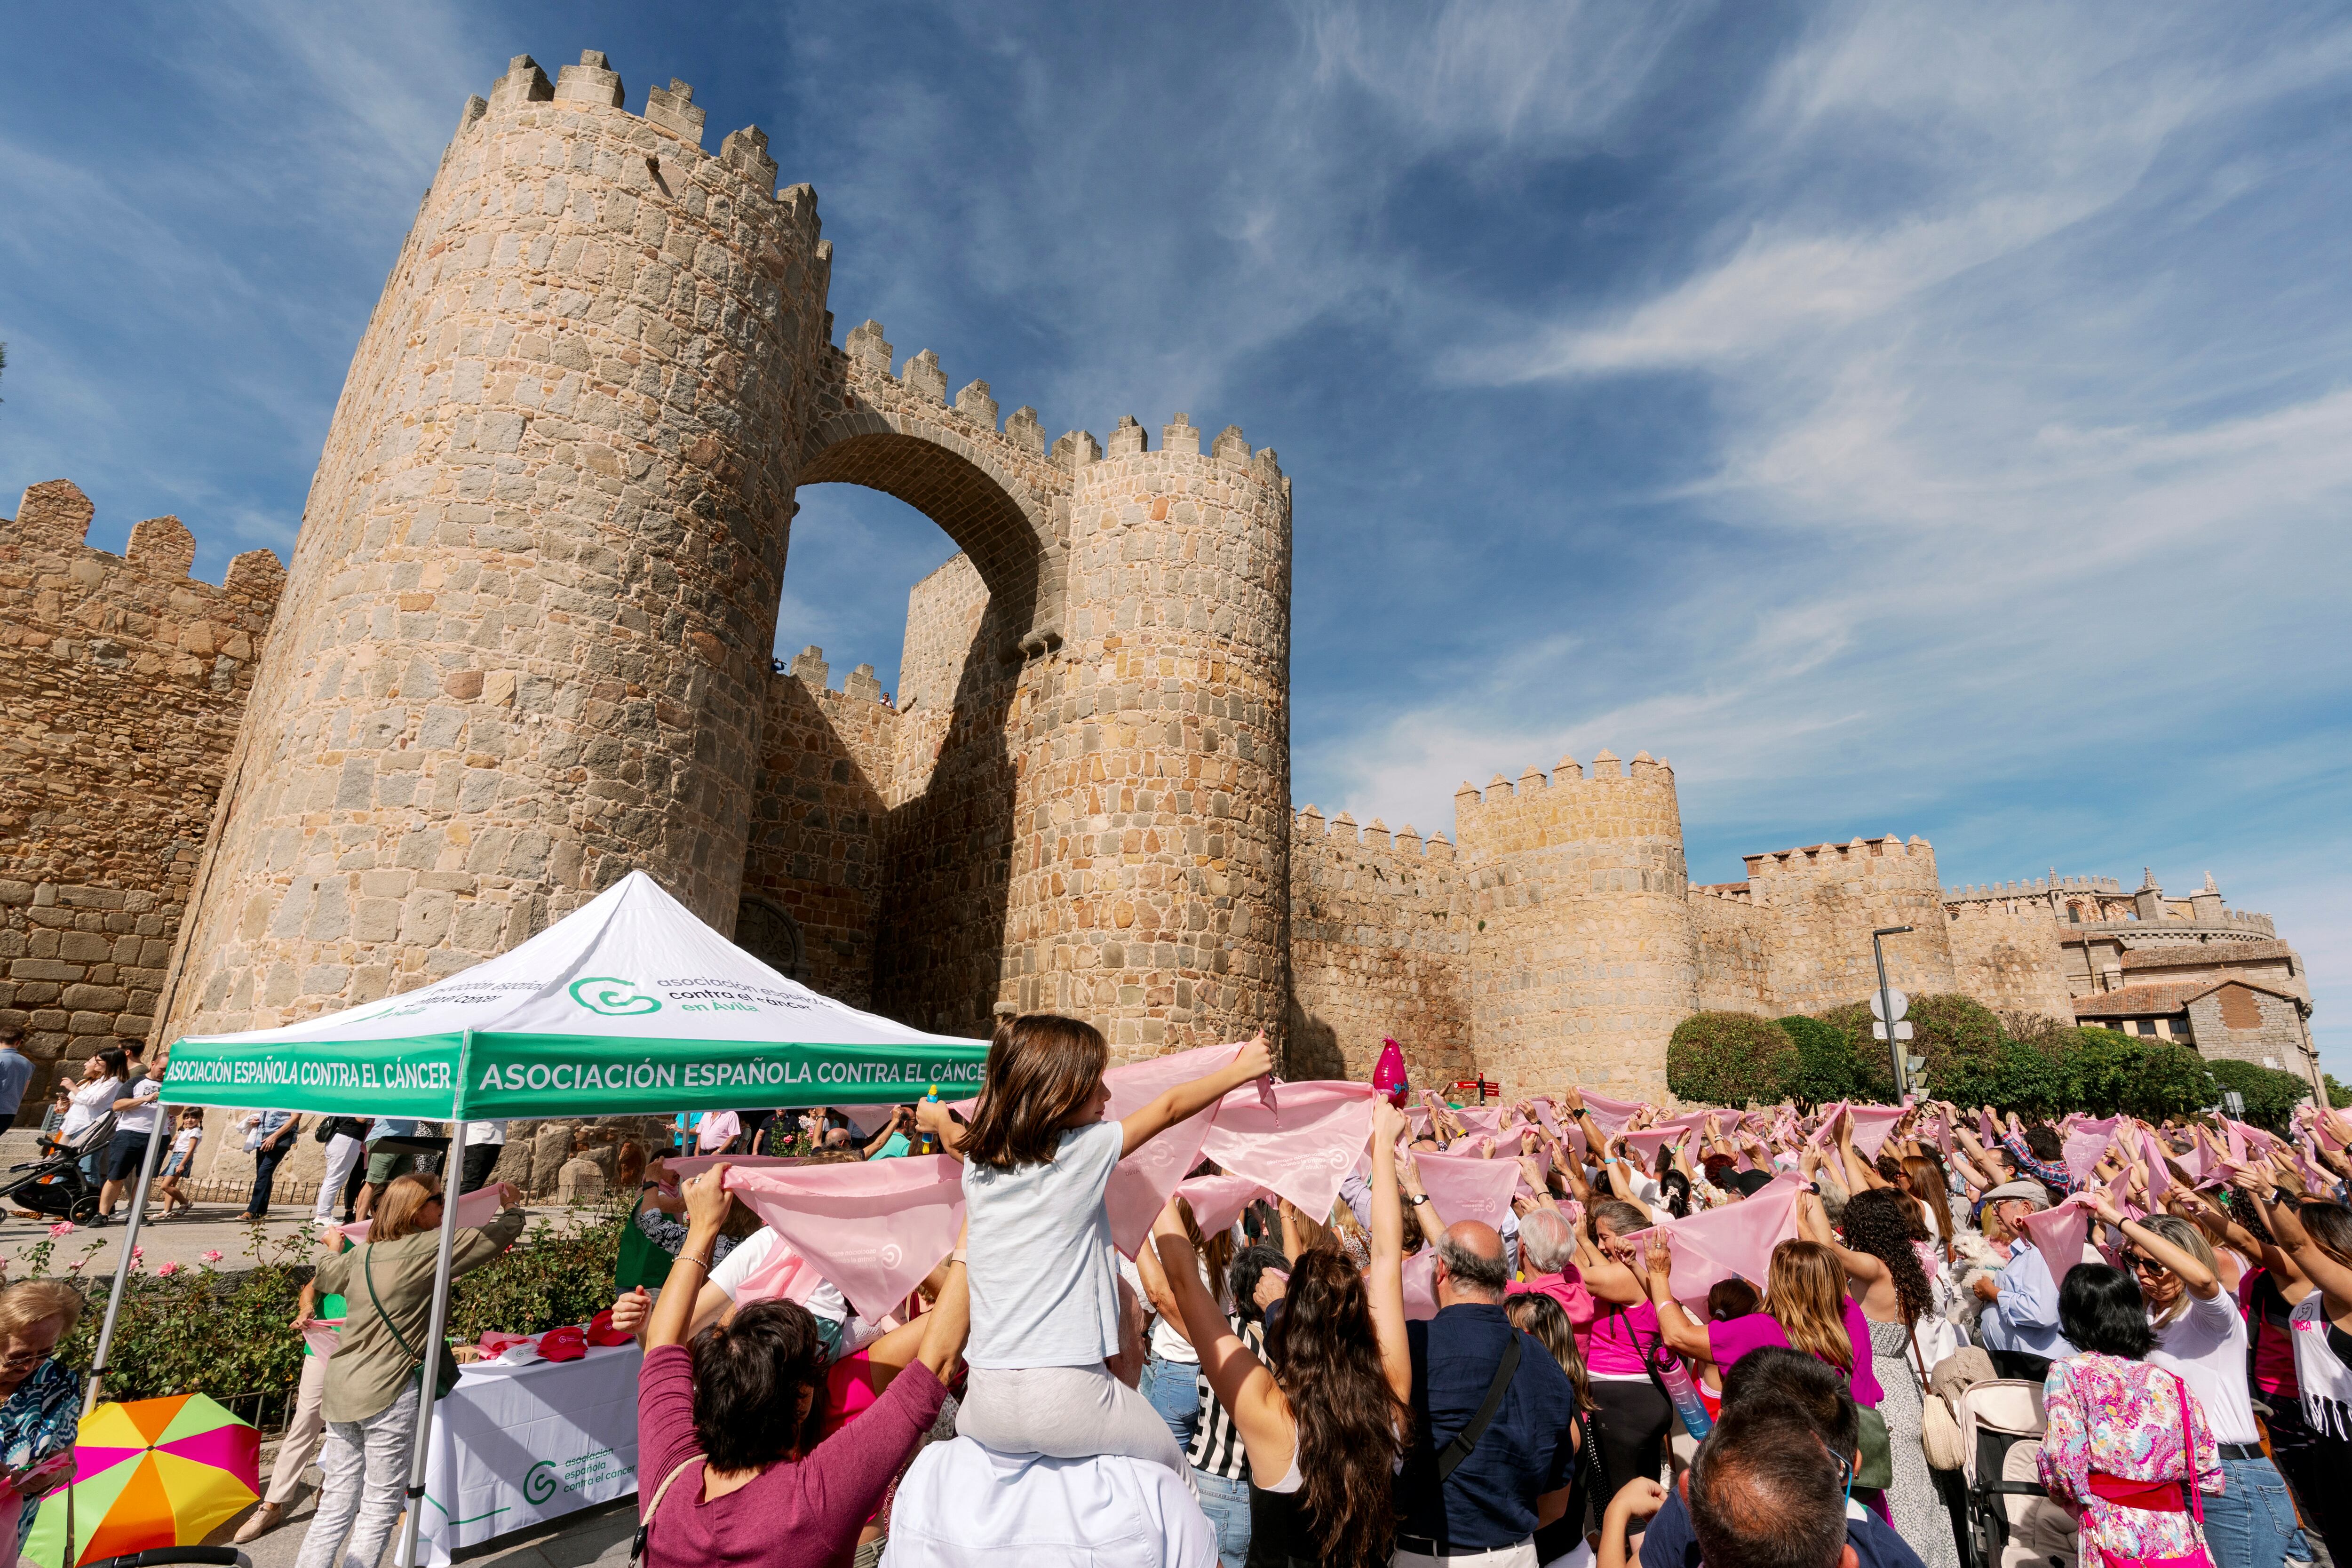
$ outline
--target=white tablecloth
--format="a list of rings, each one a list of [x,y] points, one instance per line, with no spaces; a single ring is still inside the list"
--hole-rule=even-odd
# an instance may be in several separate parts
[[[463,1368],[457,1387],[438,1405],[420,1528],[420,1560],[436,1564],[449,1563],[453,1551],[635,1492],[637,1383],[643,1351],[635,1344],[592,1348],[582,1361]]]

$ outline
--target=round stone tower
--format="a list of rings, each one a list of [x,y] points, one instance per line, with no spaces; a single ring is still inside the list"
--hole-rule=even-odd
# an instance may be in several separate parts
[[[1271,448],[1255,452],[1232,426],[1202,455],[1200,433],[1180,413],[1154,452],[1133,418],[1121,420],[1101,458],[1077,453],[1068,517],[1067,639],[1024,679],[1013,726],[1020,768],[1005,942],[1006,975],[999,1008],[1066,1010],[1104,1026],[1119,1059],[1243,1037],[1262,1026],[1277,1040],[1287,1011],[1290,491]]]
[[[1576,1082],[1640,1099],[1664,1094],[1665,1044],[1675,1026],[1696,1009],[1698,967],[1676,794],[1671,767],[1642,752],[1626,769],[1605,750],[1595,757],[1590,778],[1573,759],[1562,758],[1550,778],[1530,766],[1515,786],[1497,774],[1483,795],[1466,783],[1455,796],[1459,852],[1473,869],[1472,1029],[1481,1061],[1512,1094]]]
[[[793,478],[780,432],[798,428],[824,336],[828,257],[805,186],[780,195],[761,132],[737,131],[709,154],[689,87],[654,89],[642,117],[625,110],[622,79],[593,51],[551,83],[528,56],[466,110],[367,328],[334,417],[184,931],[163,1037],[271,1025],[386,994],[498,952],[641,865],[721,931],[731,929],[740,894],[761,687],[767,678]]]

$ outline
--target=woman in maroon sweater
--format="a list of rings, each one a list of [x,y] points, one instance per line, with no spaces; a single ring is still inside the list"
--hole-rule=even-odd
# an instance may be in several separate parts
[[[648,1568],[773,1568],[851,1562],[857,1536],[941,1409],[947,1378],[968,1337],[970,1298],[960,1255],[929,1315],[919,1355],[856,1419],[820,1443],[827,1360],[812,1315],[801,1305],[779,1300],[753,1303],[683,1343],[692,1307],[730,1204],[722,1164],[684,1184],[689,1232],[650,1319],[639,1395],[639,1485],[648,1500],[669,1479],[646,1522]]]

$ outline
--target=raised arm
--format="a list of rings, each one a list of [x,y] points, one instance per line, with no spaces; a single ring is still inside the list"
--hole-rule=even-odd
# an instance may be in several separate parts
[[[1238,1047],[1236,1058],[1228,1067],[1165,1091],[1139,1110],[1120,1120],[1123,1137],[1122,1157],[1131,1154],[1160,1133],[1216,1103],[1227,1093],[1271,1072],[1272,1063],[1264,1031]]]
[[[1377,1106],[1370,1144],[1371,1228],[1370,1266],[1365,1276],[1370,1307],[1386,1378],[1395,1397],[1402,1403],[1411,1397],[1411,1363],[1402,1287],[1402,1217],[1393,1149],[1406,1124],[1402,1113],[1384,1102]]]
[[[1873,1285],[1891,1280],[1891,1272],[1885,1263],[1874,1255],[1851,1250],[1843,1245],[1829,1220],[1817,1194],[1807,1193],[1800,1195],[1797,1207],[1800,1223],[1808,1238],[1833,1251],[1851,1279],[1866,1290]]]
[[[2330,1319],[2352,1312],[2352,1268],[2314,1242],[2302,1224],[2296,1205],[2281,1200],[2274,1187],[2264,1201],[2264,1217],[2282,1248],[2292,1256],[2303,1274],[2325,1293],[2323,1307]]]
[[[1650,1234],[1645,1257],[1650,1298],[1655,1309],[1662,1339],[1675,1352],[1703,1359],[1712,1359],[1712,1350],[1706,1325],[1695,1321],[1670,1291],[1671,1247],[1665,1236],[1654,1231]]]
[[[681,1189],[688,1215],[688,1237],[672,1266],[673,1279],[654,1304],[644,1342],[647,1350],[685,1342],[693,1331],[700,1296],[707,1284],[712,1256],[733,1197],[723,1187],[729,1165],[722,1163],[685,1182]],[[680,1269],[691,1268],[688,1278],[675,1278]]]
[[[1297,1427],[1287,1403],[1268,1369],[1242,1342],[1201,1281],[1195,1251],[1171,1201],[1155,1220],[1148,1250],[1157,1250],[1158,1262],[1213,1393],[1233,1419],[1255,1472],[1277,1476],[1287,1470],[1296,1453]],[[1381,1218],[1375,1195],[1375,1225]]]
[[[957,1247],[948,1261],[948,1277],[932,1308],[921,1320],[927,1328],[918,1359],[943,1384],[947,1384],[968,1340],[970,1321],[969,1283],[964,1258],[965,1236],[960,1234]]]
[[[2126,1240],[2158,1263],[2180,1277],[2187,1289],[2200,1300],[2210,1300],[2221,1290],[2219,1276],[2192,1255],[2152,1229],[2125,1216],[2105,1187],[2094,1186],[2088,1192],[2089,1205],[2098,1219],[2118,1227]]]

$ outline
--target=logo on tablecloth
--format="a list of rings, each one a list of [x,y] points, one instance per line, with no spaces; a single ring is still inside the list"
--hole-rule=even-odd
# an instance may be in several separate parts
[[[648,1014],[661,1010],[662,1001],[637,991],[635,982],[614,977],[587,977],[574,983],[568,988],[574,1001],[588,1010],[604,1016],[621,1016]]]
[[[523,1479],[521,1489],[527,1500],[534,1505],[544,1503],[553,1497],[559,1489],[555,1462],[551,1460],[541,1460],[529,1470]]]

